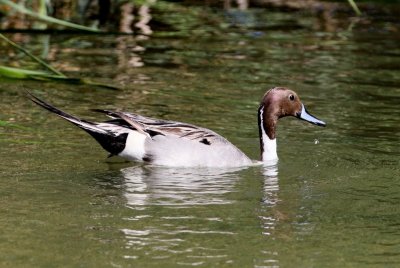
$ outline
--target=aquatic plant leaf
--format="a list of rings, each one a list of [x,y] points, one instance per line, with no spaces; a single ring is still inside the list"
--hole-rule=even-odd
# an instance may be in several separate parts
[[[74,78],[63,76],[50,74],[46,72],[42,71],[30,70],[26,69],[3,66],[0,65],[0,76],[2,76],[14,79],[27,79],[45,81],[60,81],[73,84],[83,84],[96,86],[114,90],[119,90],[120,88],[116,86],[97,82],[95,82],[89,79],[83,78]]]
[[[72,78],[68,77],[45,62],[17,44],[13,42],[6,37],[0,33],[0,38],[2,39],[12,46],[21,51],[47,69],[54,74],[43,71],[33,70],[24,69],[5,66],[0,66],[0,76],[16,79],[29,79],[47,81],[62,81],[75,84],[83,84],[92,85],[109,89],[117,90],[121,88],[115,86],[96,82],[83,78]]]
[[[51,76],[50,74],[43,71],[37,71],[24,69],[11,67],[4,66],[0,66],[0,76],[2,76],[10,78],[23,79],[28,79],[32,77],[30,76]]]
[[[15,43],[2,34],[0,32],[0,38],[7,42],[10,45],[18,50],[22,52],[41,65],[46,68],[50,71],[59,76],[66,76],[39,58],[34,55],[24,48]],[[2,0],[0,0],[1,3]]]

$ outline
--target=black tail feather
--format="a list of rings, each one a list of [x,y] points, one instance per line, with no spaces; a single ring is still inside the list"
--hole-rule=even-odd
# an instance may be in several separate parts
[[[29,99],[36,104],[49,111],[63,118],[82,129],[92,136],[102,147],[112,155],[117,155],[123,150],[124,150],[128,133],[123,133],[118,135],[106,129],[102,129],[95,123],[81,119],[65,112],[42,100],[37,97],[31,93],[27,92]]]
[[[53,113],[54,113],[70,122],[80,127],[85,129],[84,125],[82,124],[87,124],[92,126],[95,127],[95,123],[94,125],[91,121],[82,120],[79,118],[65,112],[46,102],[40,99],[28,91],[27,90],[28,97],[31,101],[45,109]],[[102,132],[104,130],[98,129]]]

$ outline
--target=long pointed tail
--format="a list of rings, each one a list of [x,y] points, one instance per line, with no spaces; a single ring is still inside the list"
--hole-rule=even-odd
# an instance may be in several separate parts
[[[128,133],[116,134],[106,129],[99,127],[98,124],[78,118],[63,111],[40,99],[28,91],[28,97],[31,101],[45,109],[59,116],[75,125],[84,130],[99,142],[102,147],[113,155],[118,155],[125,147],[127,137]]]

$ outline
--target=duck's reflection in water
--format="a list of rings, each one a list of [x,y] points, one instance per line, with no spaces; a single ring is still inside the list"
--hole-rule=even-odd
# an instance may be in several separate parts
[[[125,195],[129,207],[148,205],[179,206],[222,204],[232,203],[232,200],[228,200],[225,194],[234,191],[234,186],[238,178],[236,173],[241,169],[216,169],[194,168],[187,169],[177,168],[170,168],[154,166],[146,166],[142,167],[134,167],[126,168],[121,170],[125,179],[126,188]]]
[[[278,181],[278,167],[277,165],[274,165],[270,166],[264,166],[263,169],[264,180],[263,191],[264,195],[263,199],[263,203],[267,206],[275,206],[279,200],[278,197],[279,186]]]
[[[262,210],[260,215],[263,233],[267,235],[275,227],[276,219],[264,215],[274,215],[266,212],[263,208],[272,207],[278,202],[278,188],[277,167],[257,167],[245,170],[247,168],[223,169],[189,168],[185,169],[150,166],[137,166],[121,169],[125,182],[124,194],[127,207],[135,211],[125,218],[126,222],[123,232],[126,239],[127,259],[151,259],[155,264],[162,259],[175,258],[183,265],[193,265],[201,263],[207,265],[215,262],[232,263],[239,257],[234,253],[238,247],[243,247],[246,243],[239,241],[256,240],[262,245],[264,239],[260,234],[259,220],[255,216],[254,197],[249,197],[248,193],[253,191],[254,185],[258,185],[260,170],[263,174],[264,184],[262,196]],[[255,248],[242,248],[251,252],[256,251],[261,255],[263,260],[270,262],[276,262],[276,252],[257,247]],[[249,227],[254,228],[254,232],[242,232],[243,228],[247,231]],[[242,180],[253,180],[250,184]]]
[[[277,165],[272,165],[263,167],[263,173],[264,177],[263,184],[263,194],[262,205],[259,217],[260,217],[262,228],[262,234],[275,240],[275,236],[274,232],[278,223],[279,219],[279,210],[275,207],[279,203],[279,199],[278,195],[279,191],[278,176],[278,169]],[[279,267],[279,255],[277,251],[272,248],[267,249],[263,249],[262,252],[265,255],[263,261],[258,265],[265,267]]]

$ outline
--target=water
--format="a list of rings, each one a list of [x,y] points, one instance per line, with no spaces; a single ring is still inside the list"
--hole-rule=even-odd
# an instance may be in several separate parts
[[[36,54],[46,53],[53,65],[71,75],[90,77],[94,80],[125,86],[124,90],[116,92],[88,86],[0,79],[1,110],[0,143],[1,174],[0,187],[0,267],[188,267],[397,267],[400,262],[399,133],[400,73],[399,24],[376,21],[370,24],[357,24],[347,32],[348,20],[337,22],[342,25],[332,30],[321,21],[303,14],[267,13],[256,11],[248,13],[237,28],[227,28],[222,35],[194,35],[187,37],[150,37],[147,41],[128,36],[52,36],[18,35],[19,39]],[[101,120],[102,116],[89,112],[90,108],[121,108],[150,116],[188,122],[210,128],[225,136],[254,159],[259,156],[256,110],[264,91],[277,84],[294,88],[310,111],[328,124],[327,128],[319,128],[292,118],[281,119],[278,128],[279,165],[268,168],[258,166],[241,169],[186,169],[145,166],[106,158],[106,153],[87,134],[30,103],[24,96],[25,87],[64,110],[88,119]],[[22,57],[4,49],[6,56],[1,64],[13,64]],[[227,22],[237,17],[227,16]]]

